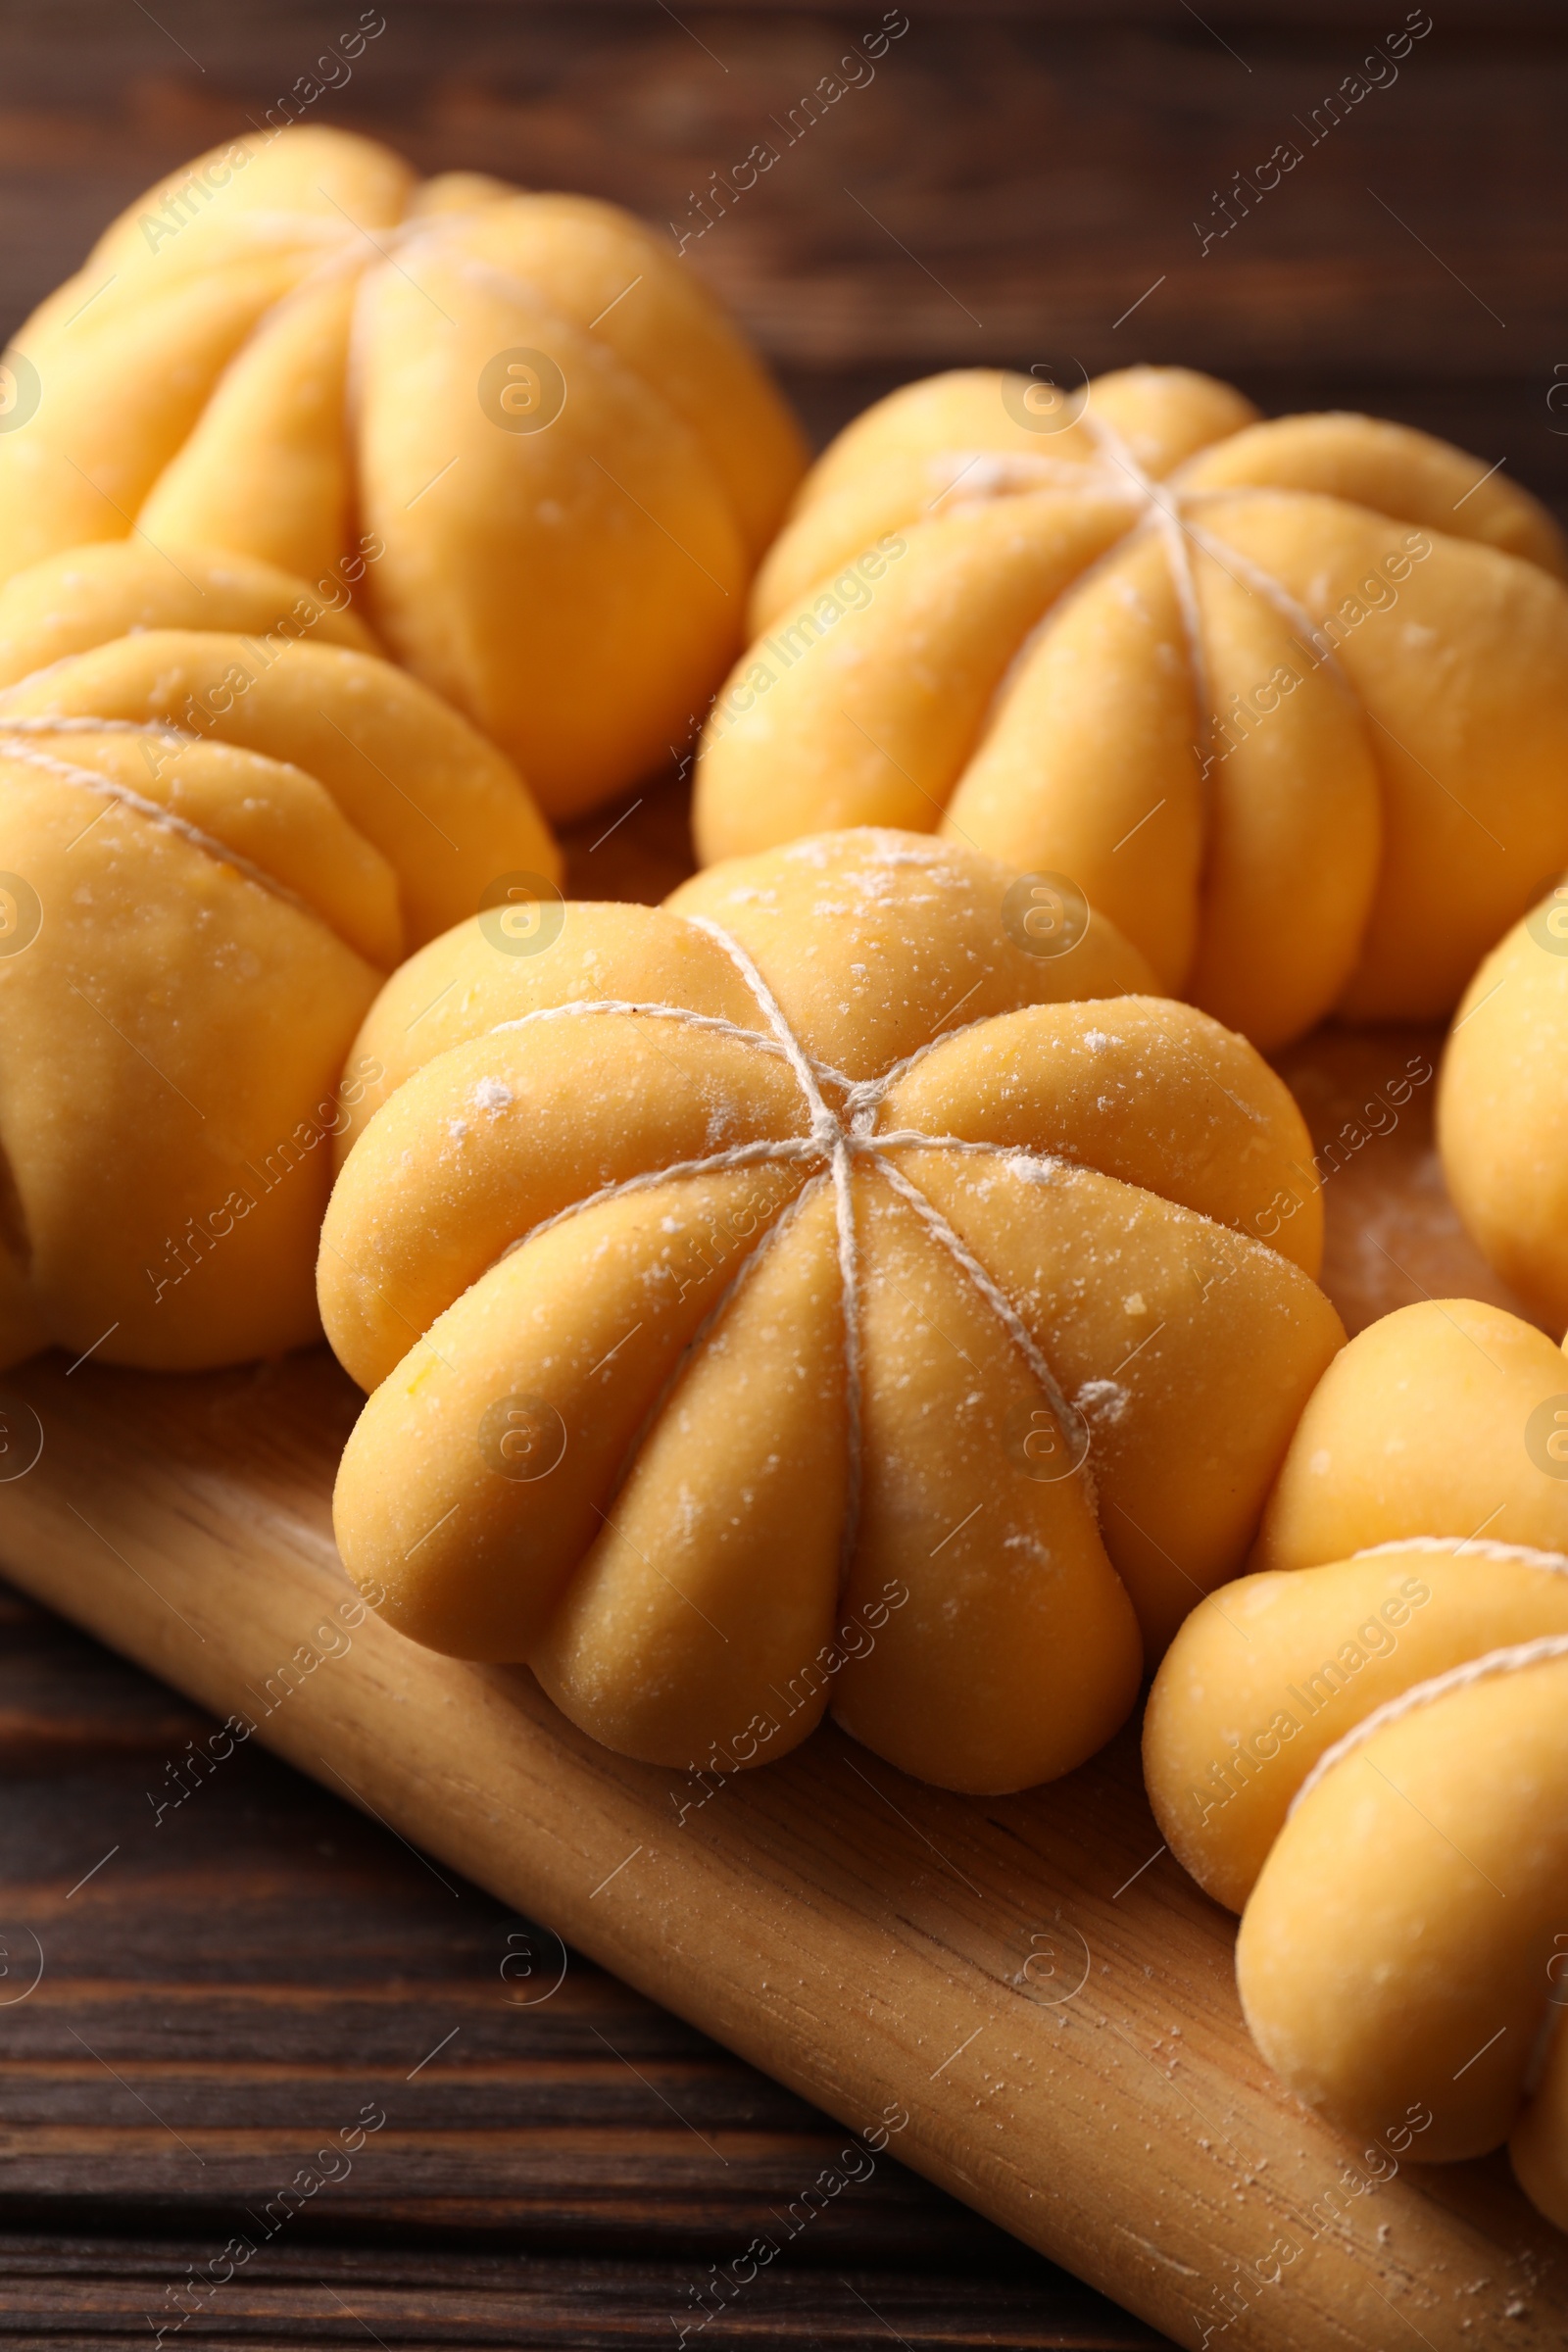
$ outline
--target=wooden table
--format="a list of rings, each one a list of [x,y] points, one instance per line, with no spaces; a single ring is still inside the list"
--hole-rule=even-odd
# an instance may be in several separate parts
[[[844,2136],[826,2118],[254,1747],[155,1837],[149,1791],[205,1723],[186,1703],[15,1595],[0,1600],[0,2343],[89,2346],[141,2338],[172,2285],[289,2176],[301,2128],[330,2133],[395,2086],[401,2128],[226,2287],[185,2331],[253,2342],[656,2344],[675,2340],[704,2278],[828,2160]],[[1310,145],[1313,111],[1405,10],[1313,0],[965,6],[911,0],[909,32],[689,255],[760,337],[819,438],[889,384],[943,365],[1049,360],[1093,370],[1140,358],[1177,359],[1232,375],[1265,406],[1364,405],[1450,434],[1561,504],[1568,489],[1568,340],[1563,328],[1568,24],[1550,0],[1447,0],[1397,76]],[[739,157],[882,15],[880,9],[396,6],[323,118],[383,134],[426,167],[468,166],[613,196],[659,221],[690,221],[690,192]],[[65,0],[47,12],[0,11],[0,314],[10,326],[72,266],[108,215],[159,172],[271,105],[358,11],[287,4],[242,18],[212,0]],[[1161,2340],[888,2160],[827,2212],[797,2261],[768,2270],[709,2343],[1135,2346]],[[573,887],[600,896],[659,895],[686,865],[680,795],[666,783],[601,849],[576,841]],[[1293,135],[1306,151],[1291,179],[1205,252],[1216,193]],[[48,1916],[51,1967],[32,1994],[26,1919]],[[221,2182],[180,2136],[221,2134]]]
[[[292,2347],[305,2343],[669,2345],[710,2266],[742,2249],[845,2145],[843,2129],[256,1747],[157,1827],[147,1792],[168,1793],[165,1767],[213,1727],[180,1697],[0,1587],[0,2344],[82,2346],[147,2337],[146,2316],[170,2317],[166,2287],[208,2259],[293,2176],[303,2154],[378,2100],[397,2125],[214,2298],[197,2332]],[[1154,2346],[1161,2339],[886,2159],[820,2215],[801,2262],[761,2273],[734,2335],[789,2344]],[[30,1922],[44,1933],[50,1965],[32,1992]]]

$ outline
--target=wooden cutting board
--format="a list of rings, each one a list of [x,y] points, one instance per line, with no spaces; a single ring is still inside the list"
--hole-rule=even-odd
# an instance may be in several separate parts
[[[1186,2344],[1341,2352],[1494,2345],[1544,2352],[1568,2338],[1566,2249],[1513,2187],[1504,2159],[1370,2180],[1356,2148],[1284,2096],[1246,2036],[1234,1992],[1232,1921],[1192,1886],[1161,1845],[1142,1792],[1134,1730],[1070,1780],[1010,1799],[967,1799],[919,1787],[827,1727],[778,1767],[703,1785],[604,1752],[559,1716],[525,1671],[463,1665],[417,1649],[356,1609],[331,1542],[328,1495],[358,1396],[323,1351],[216,1377],[153,1377],[44,1358],[7,1377],[2,1403],[18,1460],[42,1437],[35,1466],[0,1485],[0,1563],[15,1582],[223,1717],[241,1713],[278,1753],[564,1937]],[[1459,1231],[1430,1151],[1431,1081],[1396,1110],[1387,1086],[1439,1052],[1431,1032],[1323,1033],[1281,1060],[1320,1142],[1337,1135],[1326,1281],[1351,1330],[1425,1294],[1508,1299]],[[737,2244],[689,2325],[723,2307],[738,2330],[760,2256]],[[809,2207],[780,2214],[779,2246]]]

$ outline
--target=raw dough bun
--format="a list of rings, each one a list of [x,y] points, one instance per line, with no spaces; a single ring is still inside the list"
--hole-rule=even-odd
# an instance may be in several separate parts
[[[1355,1738],[1301,1795],[1270,1852],[1244,1915],[1237,1944],[1238,1984],[1249,2027],[1263,2055],[1298,2096],[1355,2130],[1379,2132],[1422,2106],[1432,2114],[1419,2145],[1423,2162],[1478,2156],[1506,2138],[1517,2117],[1544,2031],[1557,2024],[1552,1998],[1568,1871],[1568,1635],[1520,1648],[1494,1650],[1418,1689]]]
[[[1102,377],[1070,403],[1023,377],[984,369],[940,376],[895,393],[848,428],[812,470],[756,584],[753,648],[740,659],[708,725],[697,783],[696,832],[705,860],[748,853],[824,826],[881,823],[939,829],[1021,870],[1063,872],[1146,954],[1160,982],[1269,1048],[1336,1010],[1355,1019],[1435,1018],[1449,1011],[1473,967],[1568,852],[1568,599],[1562,539],[1542,507],[1478,462],[1424,434],[1357,416],[1304,416],[1265,422],[1230,388],[1183,369],[1137,368]]]
[[[1481,2154],[1510,2133],[1520,2181],[1549,2219],[1568,2227],[1568,2095],[1555,2006],[1568,1966],[1568,1468],[1549,1447],[1568,1423],[1568,1365],[1543,1335],[1491,1307],[1437,1300],[1375,1323],[1338,1356],[1306,1410],[1271,1498],[1255,1556],[1275,1564],[1210,1594],[1180,1630],[1156,1675],[1145,1721],[1145,1767],[1152,1807],[1172,1851],[1215,1898],[1242,1912],[1237,1975],[1249,2027],[1269,2063],[1298,2095],[1339,2123],[1430,2161]]]
[[[1145,1768],[1155,1816],[1174,1853],[1217,1899],[1243,1911],[1236,1965],[1246,2021],[1266,2060],[1297,2096],[1357,2133],[1416,2132],[1422,2162],[1480,2155],[1509,2134],[1524,2101],[1568,1964],[1561,1901],[1568,1851],[1568,1557],[1454,1538],[1388,1546],[1319,1568],[1241,1579],[1196,1608],[1157,1673],[1145,1723]],[[1568,2135],[1560,2039],[1513,2142],[1522,2184],[1550,2219],[1568,2226]]]
[[[1155,1678],[1145,1716],[1146,1778],[1154,1814],[1173,1854],[1213,1899],[1241,1912],[1298,1789],[1322,1755],[1375,1708],[1417,1684],[1491,1649],[1568,1630],[1568,1556],[1452,1536],[1380,1545],[1326,1566],[1244,1577],[1196,1606],[1170,1645]]]
[[[378,650],[368,630],[351,609],[348,583],[335,580],[319,593],[272,564],[252,558],[227,558],[192,548],[166,558],[140,540],[124,539],[72,547],[6,580],[0,588],[0,686],[9,686],[72,654],[87,651],[125,634],[171,628],[265,635],[284,621],[309,641],[373,654]]]
[[[850,830],[698,875],[662,909],[571,904],[558,937],[511,943],[482,917],[430,946],[388,983],[357,1047],[386,1068],[333,1193],[319,1260],[322,1317],[340,1358],[371,1396],[343,1459],[334,1511],[344,1562],[404,1633],[460,1656],[527,1661],[569,1717],[612,1746],[652,1761],[729,1768],[784,1753],[825,1711],[899,1767],[954,1788],[1006,1790],[1066,1771],[1103,1742],[1189,1603],[1238,1565],[1304,1397],[1344,1336],[1313,1281],[1322,1233],[1315,1191],[1272,1250],[1249,1232],[1310,1152],[1289,1093],[1251,1049],[1200,1013],[1147,993],[1148,967],[1098,915],[1070,953],[1030,953],[1003,919],[1008,876],[976,853],[909,834]]]
[[[1568,1364],[1546,1336],[1499,1308],[1467,1299],[1428,1300],[1389,1314],[1360,1332],[1333,1364],[1302,1413],[1267,1506],[1250,1565],[1259,1570],[1300,1568],[1342,1558],[1370,1545],[1416,1536],[1452,1535],[1568,1552]],[[1553,1399],[1564,1407],[1560,1428],[1553,1418]]]
[[[618,208],[579,196],[524,193],[474,173],[418,181],[390,150],[334,127],[296,126],[216,148],[140,197],[104,234],[79,272],[25,321],[10,359],[14,379],[40,392],[34,412],[0,438],[0,578],[69,546],[140,532],[160,548],[198,544],[258,556],[322,585],[368,553],[356,598],[394,656],[506,748],[553,814],[574,814],[663,760],[686,737],[738,644],[747,582],[805,463],[799,432],[761,367],[718,305],[659,236]]]
[[[1558,883],[1483,962],[1466,992],[1446,1047],[1438,1095],[1437,1129],[1445,1179],[1460,1215],[1490,1262],[1526,1303],[1557,1332],[1568,1326],[1568,883]]]
[[[1559,2229],[1568,2230],[1568,2035],[1552,2031],[1540,2074],[1509,2138],[1510,2159],[1518,2181],[1537,2208]],[[1554,2009],[1568,2002],[1568,1935],[1553,1935],[1553,1954],[1547,1964]]]
[[[271,566],[205,553],[113,546],[48,560],[0,593],[0,1366],[52,1343],[101,1360],[187,1370],[304,1345],[318,1331],[311,1272],[331,1174],[331,1139],[365,1086],[363,1071],[338,1092],[349,1045],[382,979],[406,951],[470,911],[491,880],[527,870],[546,893],[560,862],[545,826],[506,760],[421,685],[365,650],[361,625]]]

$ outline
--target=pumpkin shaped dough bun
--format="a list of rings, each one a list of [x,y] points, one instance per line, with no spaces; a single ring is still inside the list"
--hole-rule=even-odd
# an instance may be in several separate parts
[[[666,760],[685,739],[737,647],[748,579],[806,463],[798,428],[746,341],[663,239],[619,208],[575,195],[527,193],[471,172],[422,181],[389,149],[339,128],[299,125],[243,134],[158,182],[106,230],[79,270],[25,321],[8,358],[19,398],[0,444],[0,578],[74,544],[139,534],[156,545],[226,548],[316,581],[355,547],[372,554],[356,597],[384,648],[508,751],[553,816],[572,816]]]
[[[312,1270],[331,1174],[331,1140],[366,1079],[343,1068],[356,1032],[382,981],[403,956],[473,908],[498,877],[551,900],[560,858],[541,817],[507,760],[424,687],[372,653],[361,622],[268,564],[190,549],[157,552],[138,543],[89,547],[46,561],[0,589],[0,1366],[51,1343],[106,1360],[164,1369],[194,1369],[301,1346],[318,1334]]]
[[[1244,2012],[1261,2052],[1296,2094],[1350,2129],[1376,2133],[1413,2127],[1422,2162],[1481,2154],[1507,2137],[1520,2180],[1544,2215],[1568,2228],[1568,2052],[1557,2029],[1568,1944],[1568,1363],[1545,1336],[1496,1308],[1459,1300],[1424,1302],[1371,1325],[1336,1358],[1304,1411],[1266,1509],[1250,1574],[1200,1603],[1175,1639],[1152,1685],[1145,1724],[1145,1767],[1155,1815],[1174,1853],[1215,1898],[1244,1913],[1236,1956]]]
[[[660,908],[571,903],[558,927],[512,938],[490,913],[431,944],[387,984],[357,1044],[385,1073],[365,1098],[322,1234],[321,1313],[339,1357],[370,1395],[342,1461],[334,1513],[344,1562],[401,1631],[456,1655],[526,1662],[572,1720],[617,1750],[665,1764],[765,1762],[797,1743],[825,1711],[894,1764],[958,1789],[1013,1789],[1070,1769],[1113,1732],[1193,1595],[1235,1572],[1303,1401],[1344,1333],[1314,1281],[1322,1228],[1303,1125],[1289,1093],[1251,1048],[1198,1011],[1152,994],[1146,963],[1102,917],[1040,937],[1005,871],[957,844],[856,829],[699,874]],[[1280,1252],[1252,1236],[1282,1183],[1302,1191]]]
[[[1353,1020],[1440,1018],[1544,876],[1568,859],[1568,600],[1563,540],[1544,508],[1481,462],[1420,432],[1353,415],[1263,418],[1230,387],[1183,368],[1139,367],[1098,378],[1072,399],[1022,375],[979,368],[941,375],[897,391],[849,426],[811,469],[753,592],[753,635],[707,725],[698,776],[695,831],[705,860],[745,854],[824,826],[880,823],[940,830],[1022,870],[1065,875],[1145,954],[1158,981],[1271,1049],[1336,1011]]]
[[[1480,965],[1466,993],[1446,1045],[1438,1093],[1437,1129],[1445,1181],[1465,1224],[1491,1264],[1533,1311],[1558,1333],[1568,1327],[1568,882],[1555,881],[1538,904]]]

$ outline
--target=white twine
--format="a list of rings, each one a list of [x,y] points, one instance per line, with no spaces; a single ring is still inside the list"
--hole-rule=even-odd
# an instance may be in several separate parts
[[[351,448],[358,444],[362,401],[367,287],[376,267],[401,267],[396,256],[425,244],[439,255],[467,226],[485,217],[482,211],[415,217],[373,231],[350,220],[341,228],[321,215],[278,209],[260,209],[227,217],[225,227],[276,246],[290,240],[324,249],[290,288],[264,305],[218,378],[221,383],[256,343],[275,315],[338,277],[357,273],[345,366],[345,438]],[[108,777],[26,748],[15,739],[22,736],[122,732],[180,742],[202,742],[210,738],[168,721],[141,722],[88,716],[9,718],[0,713],[0,753],[119,802],[238,871],[273,896],[321,920],[318,910],[263,867],[171,810]],[[485,258],[459,253],[459,274],[525,307],[551,308],[543,292]]]
[[[970,496],[982,498],[1027,484],[1106,488],[1131,500],[1140,515],[1130,530],[1053,603],[1019,652],[1026,651],[1087,580],[1152,529],[1162,541],[1176,599],[1204,747],[1221,715],[1214,710],[1190,542],[1271,604],[1297,636],[1303,637],[1343,691],[1354,699],[1331,642],[1283,583],[1187,519],[1195,503],[1267,494],[1267,485],[1184,489],[1178,479],[1158,481],[1141,465],[1127,439],[1086,402],[1074,419],[1095,440],[1099,462],[1082,463],[1024,453],[956,453],[944,462],[951,477],[934,506],[974,476]],[[396,267],[425,246],[439,259],[493,207],[412,218],[373,231],[350,220],[341,230],[322,216],[270,209],[233,215],[226,226],[280,239],[292,228],[301,243],[326,248],[294,284],[263,308],[220,372],[220,382],[238,366],[274,315],[299,298],[348,272],[358,276],[350,313],[344,387],[344,441],[355,449],[360,438],[368,333],[367,296],[375,268]],[[457,275],[525,309],[554,310],[543,290],[488,256],[466,253],[458,244]],[[1018,665],[1016,659],[998,692],[1004,694]]]
[[[1162,543],[1184,633],[1196,700],[1205,743],[1214,719],[1205,649],[1202,642],[1199,599],[1186,528],[1181,514],[1179,494],[1171,484],[1157,483],[1139,463],[1126,439],[1086,405],[1082,418],[1105,459],[1128,476],[1144,507],[1144,527],[1155,529]]]
[[[848,1488],[841,1543],[840,1583],[847,1580],[859,1519],[862,1446],[861,1350],[859,1278],[853,1198],[851,1130],[827,1104],[809,1061],[759,969],[740,942],[722,927],[703,916],[686,918],[715,941],[737,969],[785,1054],[810,1114],[810,1143],[828,1159],[833,1184],[845,1343]],[[858,1148],[869,1148],[860,1138]]]
[[[783,1059],[783,1048],[774,1040],[718,1016],[704,1015],[662,1003],[634,1000],[603,999],[571,1002],[559,1006],[545,1007],[498,1024],[485,1034],[500,1034],[565,1017],[598,1014],[632,1015],[670,1019],[716,1034],[735,1038]]]
[[[1551,1573],[1568,1574],[1568,1555],[1549,1550],[1473,1538],[1423,1536],[1386,1541],[1348,1555],[1352,1561],[1407,1551],[1443,1554],[1454,1557],[1467,1553],[1495,1562],[1513,1562]]]
[[[955,454],[936,462],[951,477],[932,506],[940,505],[965,485],[975,501],[1033,487],[1092,488],[1127,498],[1138,511],[1133,525],[1050,604],[1008,668],[995,699],[1001,703],[1023,662],[1063,609],[1088,583],[1152,532],[1161,540],[1174,592],[1204,744],[1224,715],[1214,707],[1191,550],[1195,547],[1233,578],[1268,603],[1350,701],[1357,700],[1329,637],[1283,582],[1228,543],[1217,539],[1192,517],[1196,506],[1279,494],[1265,485],[1228,485],[1195,489],[1182,486],[1180,476],[1156,481],[1139,462],[1126,438],[1086,404],[1075,419],[1097,442],[1098,460],[1085,462],[1038,457],[1025,453]]]
[[[46,718],[11,720],[0,714],[0,758],[52,774],[128,808],[147,821],[178,837],[208,857],[239,872],[252,883],[319,922],[324,917],[286,884],[232,846],[209,834],[172,809],[147,798],[114,778],[45,753],[26,738],[58,732],[123,732],[188,742],[203,740],[178,729],[158,724],[80,717],[53,721]]]
[[[806,1136],[756,1141],[610,1183],[530,1228],[502,1250],[497,1264],[555,1227],[604,1203],[675,1181],[769,1163],[821,1163],[833,1189],[845,1348],[847,1492],[840,1559],[841,1584],[847,1579],[858,1536],[862,1483],[863,1363],[860,1263],[855,1216],[853,1175],[858,1160],[876,1171],[916,1215],[962,1272],[1028,1366],[1093,1489],[1088,1463],[1090,1434],[1019,1312],[936,1205],[887,1155],[910,1148],[950,1150],[1020,1161],[1054,1172],[1060,1161],[1012,1147],[905,1129],[874,1135],[870,1126],[890,1088],[944,1038],[936,1039],[895,1063],[878,1079],[857,1082],[807,1053],[753,959],[735,936],[705,916],[679,917],[711,938],[736,968],[768,1026],[764,1032],[670,1004],[626,1000],[578,1000],[498,1023],[486,1035],[498,1035],[560,1019],[615,1015],[667,1019],[699,1032],[721,1035],[788,1062],[810,1120]],[[835,1110],[822,1094],[823,1083],[842,1089],[843,1105]],[[733,1284],[702,1326],[708,1330],[734,1291]]]
[[[92,715],[9,715],[0,710],[0,730],[9,735],[89,733],[124,733],[161,736],[188,741],[203,740],[192,732],[168,721],[134,721],[122,718],[105,718]]]
[[[216,223],[223,236],[233,235],[264,250],[281,251],[291,243],[306,249],[301,258],[308,264],[291,285],[263,306],[215,380],[213,392],[238,368],[274,318],[290,307],[342,277],[357,278],[350,307],[344,379],[343,420],[346,447],[356,450],[360,439],[368,322],[366,294],[377,270],[398,269],[417,287],[418,281],[402,268],[418,247],[428,246],[439,258],[464,231],[500,206],[413,217],[371,229],[344,215],[342,225],[325,215],[280,208],[244,209],[220,216]],[[544,292],[486,257],[463,254],[460,247],[457,270],[468,283],[484,285],[524,309],[557,310]],[[212,226],[214,215],[198,217]],[[580,324],[558,313],[572,326]]]
[[[222,382],[243,360],[276,315],[344,275],[357,277],[350,309],[344,377],[344,427],[347,446],[356,450],[360,437],[368,326],[367,295],[377,270],[396,268],[439,310],[440,306],[405,268],[425,247],[436,259],[455,258],[458,276],[522,308],[557,316],[575,331],[590,332],[593,326],[570,318],[540,287],[487,256],[463,251],[462,234],[502,207],[498,205],[458,212],[412,216],[396,223],[372,229],[346,218],[343,227],[318,214],[271,209],[228,216],[223,226],[247,236],[260,228],[262,243],[286,244],[291,234],[302,245],[324,249],[293,284],[262,307],[216,381]]]
[[[1196,523],[1186,526],[1195,544],[1222,567],[1271,604],[1298,639],[1303,635],[1338,687],[1353,701],[1355,697],[1332,643],[1307,612],[1277,577],[1226,542],[1219,542]],[[1240,489],[1199,494],[1210,498],[1272,495],[1265,490]]]
[[[1568,1657],[1568,1634],[1557,1634],[1492,1650],[1415,1685],[1371,1712],[1320,1757],[1294,1796],[1287,1818],[1293,1815],[1312,1789],[1338,1764],[1387,1727],[1455,1691],[1492,1679]]]

